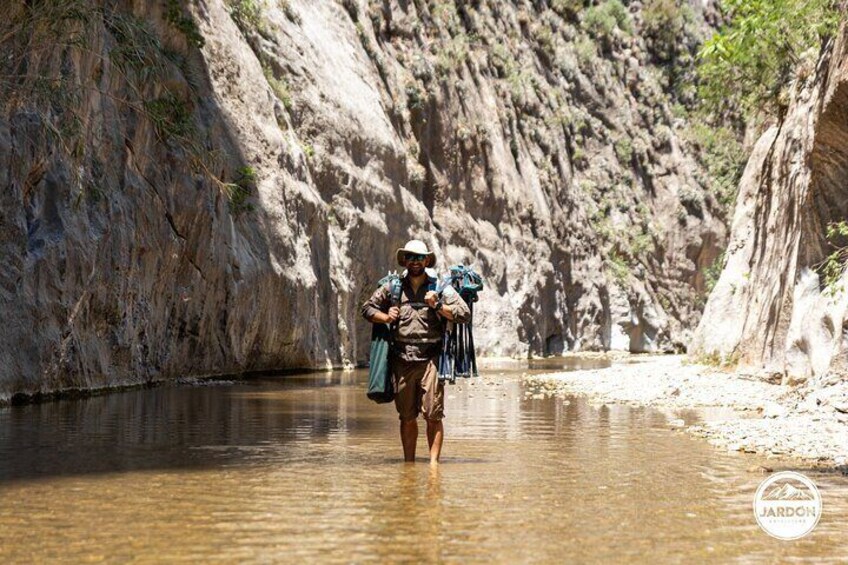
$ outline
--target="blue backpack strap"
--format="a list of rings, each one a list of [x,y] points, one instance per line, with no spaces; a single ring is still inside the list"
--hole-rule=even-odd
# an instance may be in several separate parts
[[[382,286],[388,284],[391,297],[392,306],[399,304],[400,300],[402,284],[400,277],[396,272],[392,272],[385,276],[378,282],[378,286]]]
[[[436,277],[432,277],[428,276],[427,289],[429,291],[437,291],[437,286],[438,280]]]

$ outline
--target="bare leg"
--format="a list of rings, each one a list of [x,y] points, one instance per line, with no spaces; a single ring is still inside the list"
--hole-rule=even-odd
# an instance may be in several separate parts
[[[410,420],[401,420],[400,425],[400,432],[404,455],[404,460],[407,462],[414,462],[418,432],[417,420],[414,419]]]
[[[438,464],[443,441],[444,431],[443,421],[439,420],[427,420],[427,433],[428,443],[430,450],[430,460],[431,464]]]

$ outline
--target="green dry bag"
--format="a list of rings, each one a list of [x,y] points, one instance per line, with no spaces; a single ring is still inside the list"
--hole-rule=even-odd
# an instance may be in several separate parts
[[[389,359],[391,340],[391,333],[388,324],[377,323],[372,326],[372,336],[370,352],[369,379],[367,393],[368,398],[378,403],[388,403],[394,399],[394,387]]]

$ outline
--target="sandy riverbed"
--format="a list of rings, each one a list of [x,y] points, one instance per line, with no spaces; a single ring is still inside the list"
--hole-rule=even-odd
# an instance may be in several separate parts
[[[574,371],[526,377],[530,395],[586,395],[593,403],[621,403],[654,407],[669,413],[669,425],[695,434],[722,448],[783,458],[795,458],[808,465],[848,469],[848,382],[837,378],[821,379],[796,387],[769,382],[755,374],[724,372],[708,366],[688,364],[682,356],[635,356],[618,360],[610,368]],[[680,411],[696,409],[702,415],[698,424],[689,426],[680,417]]]

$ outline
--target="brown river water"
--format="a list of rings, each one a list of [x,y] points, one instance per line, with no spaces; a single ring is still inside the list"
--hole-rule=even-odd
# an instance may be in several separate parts
[[[792,463],[718,451],[704,442],[668,428],[667,416],[651,409],[622,406],[591,406],[580,398],[527,398],[519,374],[572,368],[578,361],[549,360],[522,367],[512,365],[490,368],[475,382],[461,381],[447,389],[446,442],[441,466],[432,469],[426,461],[426,442],[421,433],[417,464],[403,464],[393,406],[372,404],[364,395],[364,371],[258,377],[239,381],[215,381],[112,393],[88,398],[0,408],[0,563],[180,562],[495,562],[502,563],[621,562],[763,563],[772,562],[845,563],[848,559],[848,476],[805,471],[818,485],[825,506],[819,525],[809,536],[797,541],[778,541],[758,529],[752,510],[754,491],[765,476],[748,470],[761,463],[778,470],[793,469]],[[700,417],[695,411],[674,414],[692,424]]]

